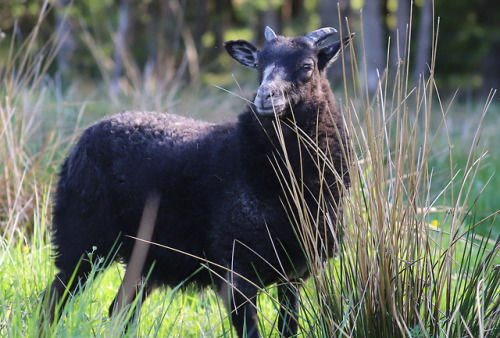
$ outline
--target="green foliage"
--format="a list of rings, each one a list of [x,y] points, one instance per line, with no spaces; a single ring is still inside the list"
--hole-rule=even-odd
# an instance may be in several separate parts
[[[488,55],[493,52],[491,48],[492,43],[498,44],[498,28],[492,18],[500,13],[500,6],[495,2],[480,1],[472,3],[466,0],[453,1],[453,15],[448,15],[451,5],[442,1],[435,1],[435,10],[441,21],[440,41],[437,62],[436,66],[440,73],[448,75],[439,79],[451,88],[461,87],[469,88],[483,85],[484,79],[477,73],[482,72],[482,76],[487,76],[483,64]]]
[[[224,40],[236,36],[247,38],[256,42],[262,42],[263,37],[253,35],[267,24],[277,25],[276,30],[291,35],[311,30],[331,22],[336,22],[338,18],[324,17],[322,1],[275,0],[271,1],[216,1],[212,0],[163,2],[155,0],[143,0],[130,2],[124,61],[126,65],[132,59],[137,67],[134,71],[143,71],[154,64],[156,77],[160,80],[170,80],[177,69],[182,67],[186,47],[192,48],[197,57],[197,67],[217,73],[225,72],[227,68],[217,62],[223,51],[222,44]],[[436,80],[442,90],[453,90],[458,87],[468,90],[489,89],[498,85],[498,64],[491,55],[498,54],[500,44],[497,18],[500,13],[500,6],[493,1],[442,0],[435,2],[435,18],[439,17],[441,41],[438,52]],[[120,22],[120,1],[104,0],[74,1],[71,6],[62,1],[54,1],[39,34],[39,44],[44,45],[63,19],[67,22],[64,32],[71,43],[62,47],[62,54],[66,54],[67,61],[70,65],[69,74],[62,74],[72,79],[84,76],[94,80],[102,76],[103,71],[111,74],[115,67],[116,32]],[[7,34],[8,40],[12,39],[17,21],[17,36],[23,37],[35,27],[44,4],[36,0],[15,1],[11,0],[0,4],[0,28]],[[394,45],[398,4],[397,0],[380,1],[380,24],[386,32],[385,37],[391,36]],[[361,0],[357,0],[345,5],[341,17],[347,17],[353,30],[359,32],[359,11],[365,3]],[[424,1],[416,1],[412,11],[414,18],[420,17]],[[7,42],[0,45],[0,55],[7,55],[10,47]],[[197,75],[190,74],[183,77],[188,80],[197,80]],[[61,70],[53,67],[48,71],[53,74]],[[95,61],[96,56],[102,60],[100,67]],[[419,27],[415,25],[413,39]],[[396,65],[391,62],[391,69]]]

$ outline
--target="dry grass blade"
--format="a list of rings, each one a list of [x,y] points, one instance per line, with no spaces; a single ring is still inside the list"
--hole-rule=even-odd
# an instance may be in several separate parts
[[[114,312],[118,312],[122,311],[124,307],[130,304],[134,298],[143,275],[143,269],[149,249],[149,243],[152,238],[161,199],[161,195],[157,192],[152,191],[148,193],[138,231],[137,238],[141,240],[136,240],[131,256],[127,266],[127,269],[117,296],[115,306]]]
[[[44,98],[47,94],[47,89],[44,85],[44,78],[61,45],[61,41],[51,40],[37,50],[36,45],[41,25],[52,8],[46,0],[42,6],[36,26],[25,41],[19,44],[13,36],[9,56],[5,65],[1,67],[0,80],[2,84],[0,106],[0,160],[2,171],[0,175],[0,214],[12,216],[0,219],[0,229],[3,239],[9,242],[21,239],[27,241],[26,232],[31,232],[33,224],[32,220],[35,207],[34,195],[43,193],[35,190],[43,186],[39,180],[50,182],[56,164],[57,140],[55,140],[57,120],[48,132],[43,129],[46,118],[44,114]]]
[[[419,88],[409,88],[408,45],[403,59],[395,73],[394,90],[387,90],[390,74],[385,70],[373,99],[361,88],[355,88],[361,99],[351,99],[345,89],[347,106],[342,106],[352,146],[357,151],[351,155],[355,165],[349,169],[353,184],[349,194],[344,187],[335,187],[344,190],[344,233],[338,262],[324,264],[324,254],[317,240],[320,219],[329,219],[316,213],[304,202],[307,194],[300,175],[293,171],[282,142],[283,156],[271,159],[286,196],[283,205],[285,209],[297,211],[289,215],[290,222],[301,225],[296,236],[304,245],[304,251],[309,258],[311,285],[302,302],[304,319],[310,327],[319,328],[316,334],[359,336],[376,335],[395,336],[471,335],[492,336],[499,332],[490,328],[500,324],[498,314],[493,308],[499,301],[499,285],[493,262],[498,262],[499,247],[495,239],[474,235],[473,230],[487,221],[494,223],[496,213],[468,226],[472,186],[485,154],[479,150],[482,124],[494,93],[489,96],[482,112],[465,167],[457,170],[449,152],[451,179],[439,190],[433,186],[434,173],[430,163],[438,133],[448,132],[446,119],[451,106],[441,110],[441,119],[435,124],[433,97],[440,98],[434,79],[435,52],[437,44],[436,32],[429,78],[420,77]],[[301,154],[303,159],[315,159],[320,181],[332,166],[329,154],[322,152],[291,121],[287,127],[297,133],[300,146],[309,150]],[[322,191],[315,198],[319,213],[325,213],[324,198],[330,192]],[[353,56],[353,83],[359,83],[358,66]],[[485,297],[484,276],[488,276],[492,291]],[[276,134],[282,137],[281,125],[276,125]],[[431,225],[437,217],[441,226],[437,228]],[[462,297],[456,297],[461,291],[472,289]],[[451,137],[446,135],[451,150]]]

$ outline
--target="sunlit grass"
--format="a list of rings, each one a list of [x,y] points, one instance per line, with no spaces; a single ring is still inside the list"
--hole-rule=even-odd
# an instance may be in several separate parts
[[[379,92],[367,94],[361,83],[363,77],[362,62],[353,64],[354,78],[345,80],[346,91],[338,97],[353,147],[350,190],[344,192],[344,235],[338,256],[325,264],[314,256],[320,254],[309,248],[312,264],[311,278],[303,282],[300,300],[299,325],[304,336],[497,336],[500,323],[500,273],[497,189],[500,176],[491,169],[500,167],[500,159],[495,152],[500,142],[496,127],[498,106],[491,106],[492,96],[473,109],[456,102],[444,103],[434,82],[433,71],[414,88],[409,86],[406,59],[396,71],[381,74]],[[80,83],[64,89],[46,73],[57,49],[57,40],[38,50],[34,43],[38,26],[31,36],[14,50],[0,68],[0,264],[0,336],[38,336],[41,293],[55,274],[48,231],[51,225],[51,207],[58,166],[86,124],[126,108],[137,108],[176,111],[200,117],[196,112],[214,106],[221,111],[237,113],[224,92],[205,96],[194,107],[183,91],[143,92],[140,79],[122,98],[110,97],[105,84],[86,86]],[[140,336],[216,337],[233,335],[226,310],[210,288],[200,293],[189,286],[185,291],[169,289],[154,293],[142,307],[139,323],[128,332]],[[116,336],[124,333],[124,313],[114,319],[108,318],[108,308],[115,296],[124,273],[121,265],[115,264],[84,286],[82,292],[71,300],[59,321],[48,332],[60,336]],[[259,299],[261,332],[266,336],[276,334],[272,326],[277,315],[276,290],[270,287]],[[304,229],[314,229],[314,219],[303,210]],[[229,115],[213,114],[207,119],[224,119]]]
[[[354,60],[353,73],[354,94],[345,94],[342,106],[354,151],[350,154],[353,165],[350,171],[352,182],[350,190],[345,192],[343,228],[344,232],[338,260],[334,265],[312,266],[322,252],[314,251],[314,245],[306,241],[305,246],[311,262],[311,280],[305,284],[313,291],[303,293],[303,304],[314,315],[305,319],[315,334],[328,336],[341,335],[361,337],[370,336],[495,336],[499,334],[500,316],[498,309],[500,302],[500,238],[494,229],[498,211],[479,217],[474,214],[475,203],[483,191],[473,194],[475,180],[487,153],[480,142],[485,117],[495,94],[491,92],[483,107],[477,111],[470,142],[461,161],[455,161],[450,124],[452,106],[444,106],[441,102],[440,93],[434,82],[434,62],[437,40],[433,40],[433,56],[428,77],[422,78],[417,88],[408,87],[407,59],[403,58],[395,73],[385,72],[380,76],[379,91],[370,95],[363,86],[364,71]],[[433,185],[436,176],[429,160],[434,154],[441,134],[441,144],[445,146],[443,167],[445,179],[438,188]],[[308,232],[315,233],[317,225],[311,211],[298,208],[302,227]],[[333,167],[333,161],[325,158],[318,160],[318,167]],[[479,236],[474,232],[479,226],[486,230],[486,236]],[[294,201],[296,206],[301,205],[302,196],[298,195]]]

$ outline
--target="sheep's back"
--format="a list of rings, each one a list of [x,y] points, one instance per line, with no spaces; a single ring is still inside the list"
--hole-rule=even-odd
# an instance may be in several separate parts
[[[204,138],[213,132],[214,126],[209,123],[174,115],[151,112],[124,112],[106,118],[88,128],[82,136],[69,159],[85,154],[93,164],[99,168],[106,175],[111,187],[127,189],[135,191],[141,187],[145,190],[153,188],[167,188],[189,166],[191,161],[202,153],[201,148],[205,147]]]

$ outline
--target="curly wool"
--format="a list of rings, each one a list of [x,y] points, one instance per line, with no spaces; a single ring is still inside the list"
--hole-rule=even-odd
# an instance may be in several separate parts
[[[178,116],[151,112],[126,112],[108,117],[87,129],[62,167],[54,212],[53,240],[57,249],[56,264],[61,273],[71,273],[82,255],[95,245],[98,254],[105,257],[119,236],[123,243],[118,256],[127,262],[134,242],[125,235],[136,236],[146,192],[152,190],[161,192],[162,198],[153,241],[228,267],[251,277],[255,274],[254,267],[258,267],[259,279],[268,284],[277,281],[278,275],[268,263],[279,264],[273,243],[281,243],[289,255],[296,255],[293,269],[305,263],[298,240],[291,229],[290,221],[282,204],[283,192],[270,159],[281,156],[271,119],[258,120],[250,108],[235,121],[219,124],[211,124]],[[320,95],[302,106],[296,106],[293,113],[297,122],[324,151],[332,154],[338,173],[346,170],[342,154],[343,145],[337,143],[337,130],[341,122],[331,95]],[[150,278],[153,283],[175,286],[197,270],[203,261],[153,245],[145,272],[155,260],[157,267]],[[302,167],[309,191],[319,191],[318,171],[314,163],[300,158],[295,132],[283,127],[287,138],[287,153],[293,165]],[[205,286],[212,281],[207,271],[194,274],[193,281]],[[235,243],[241,243],[258,253],[267,263],[263,262],[241,245],[235,248]],[[331,200],[331,205],[338,205],[338,201]],[[86,270],[84,263],[79,269]],[[319,118],[316,112],[321,107]]]

